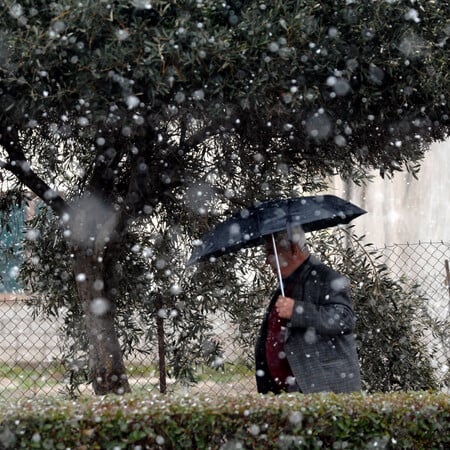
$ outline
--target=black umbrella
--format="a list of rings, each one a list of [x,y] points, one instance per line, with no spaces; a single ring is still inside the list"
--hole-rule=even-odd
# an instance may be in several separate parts
[[[239,211],[224,221],[219,223],[201,238],[194,250],[187,264],[188,265],[238,251],[243,248],[253,247],[263,243],[265,237],[287,229],[289,225],[300,225],[306,233],[340,224],[346,224],[357,217],[367,212],[344,199],[331,195],[317,195],[304,197],[272,200],[261,202],[249,208]],[[279,268],[278,273],[281,280]]]

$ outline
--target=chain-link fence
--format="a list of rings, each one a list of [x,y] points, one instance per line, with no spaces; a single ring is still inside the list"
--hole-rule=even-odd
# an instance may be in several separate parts
[[[450,362],[450,273],[449,265],[450,250],[450,243],[440,242],[421,242],[412,244],[399,244],[386,247],[382,250],[383,255],[392,275],[399,278],[403,276],[417,284],[417,293],[426,299],[426,314],[430,318],[426,332],[425,339],[432,356],[432,363],[436,373],[436,377],[444,388],[449,379],[448,374]],[[448,383],[446,389],[448,390]]]
[[[24,297],[11,294],[3,294],[0,298],[0,399],[4,400],[41,395],[51,395],[67,394],[71,385],[61,362],[61,348],[60,323],[54,319],[44,320],[33,316],[34,307]],[[154,352],[148,353],[137,352],[126,361],[131,386],[133,390],[142,389],[156,392],[160,390],[161,382],[166,383],[167,391],[184,390],[193,393],[200,391],[216,394],[237,394],[256,392],[253,372],[242,360],[243,349],[235,344],[236,331],[225,316],[218,313],[212,318],[217,336],[225,350],[222,361],[215,367],[204,366],[196,371],[198,382],[189,386],[182,385],[169,377],[162,376],[160,362]],[[417,292],[427,299],[427,312],[432,320],[448,324],[450,316],[450,293],[448,261],[450,254],[450,243],[440,242],[393,245],[381,250],[386,263],[394,277],[405,277],[418,283]],[[449,336],[445,326],[435,330],[430,325],[429,332],[425,337],[433,359],[434,369],[442,387],[448,389],[444,380],[448,379],[448,368],[450,355]],[[83,389],[89,393],[91,388],[87,386]]]

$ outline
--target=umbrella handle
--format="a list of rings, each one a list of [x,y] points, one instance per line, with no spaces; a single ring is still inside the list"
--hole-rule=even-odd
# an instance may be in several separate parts
[[[272,240],[273,246],[277,269],[278,278],[279,280],[281,293],[284,298],[285,295],[283,281],[282,277],[281,272],[280,264],[278,255],[276,242],[274,234],[272,234]]]

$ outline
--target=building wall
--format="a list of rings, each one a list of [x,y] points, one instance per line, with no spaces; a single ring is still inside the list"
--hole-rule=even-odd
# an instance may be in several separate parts
[[[411,174],[404,172],[397,172],[393,179],[382,179],[376,172],[374,181],[362,187],[347,185],[337,178],[333,182],[332,193],[346,198],[368,211],[366,215],[357,218],[354,222],[356,233],[367,235],[367,241],[373,243],[379,247],[396,243],[436,241],[450,241],[450,139],[444,142],[434,144],[427,153],[420,170],[417,181]]]

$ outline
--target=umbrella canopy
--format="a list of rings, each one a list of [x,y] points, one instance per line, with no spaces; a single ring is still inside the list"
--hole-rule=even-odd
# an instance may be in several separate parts
[[[253,247],[262,244],[265,237],[287,229],[289,225],[300,225],[306,233],[341,224],[346,224],[357,217],[367,212],[344,199],[331,195],[319,195],[294,198],[272,200],[261,202],[252,207],[239,211],[224,221],[219,223],[211,230],[202,237],[200,242],[194,250],[186,265],[191,265],[215,257],[235,252],[243,248]]]

